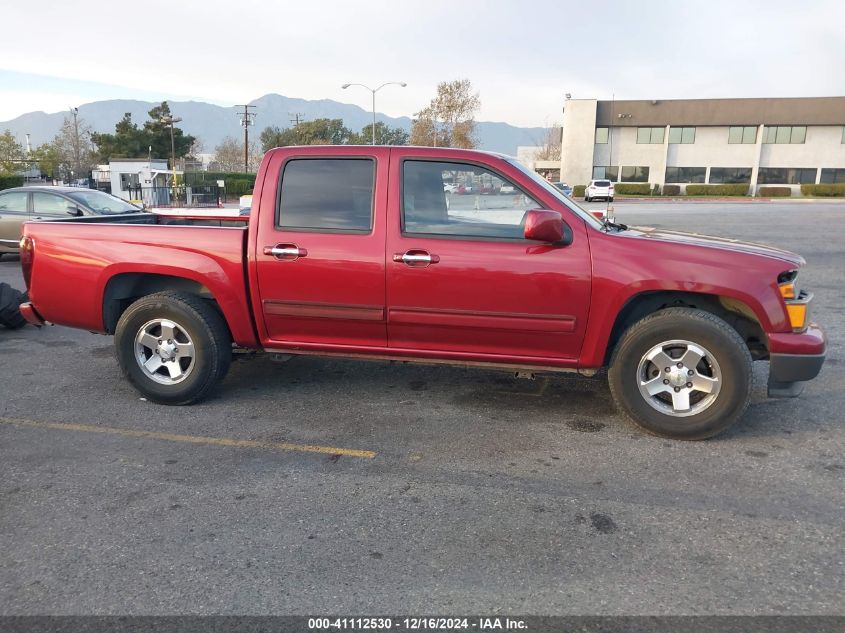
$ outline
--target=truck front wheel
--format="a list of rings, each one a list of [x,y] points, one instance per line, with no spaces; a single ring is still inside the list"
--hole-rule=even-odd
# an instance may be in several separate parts
[[[752,382],[752,359],[744,341],[734,329],[718,316],[701,310],[686,308],[668,308],[645,317],[627,330],[613,353],[608,375],[611,392],[618,407],[637,425],[655,435],[682,440],[701,440],[717,435],[739,419],[747,406]]]
[[[214,308],[201,298],[185,293],[167,291],[146,296],[134,302],[121,316],[116,327],[115,340],[117,355],[123,373],[138,391],[151,401],[169,405],[187,405],[203,399],[227,373],[231,360],[231,339],[224,320]]]

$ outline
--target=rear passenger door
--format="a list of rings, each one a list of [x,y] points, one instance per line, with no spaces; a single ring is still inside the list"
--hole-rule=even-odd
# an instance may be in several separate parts
[[[333,148],[330,157],[306,150],[301,156],[279,152],[270,159],[267,179],[278,178],[280,183],[272,200],[272,194],[262,193],[259,209],[253,211],[254,220],[259,222],[256,238],[255,271],[260,299],[260,333],[265,346],[293,349],[326,349],[386,346],[385,287],[385,218],[387,169],[390,149],[377,147],[370,150],[351,147],[346,149]]]
[[[29,218],[27,208],[28,193],[24,191],[12,191],[0,193],[0,252],[12,250],[17,250],[21,234],[21,225]]]

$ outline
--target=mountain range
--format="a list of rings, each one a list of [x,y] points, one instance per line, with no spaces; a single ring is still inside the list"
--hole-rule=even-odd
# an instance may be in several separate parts
[[[300,119],[333,118],[343,119],[344,125],[356,132],[372,122],[372,113],[356,105],[343,103],[327,99],[311,100],[292,98],[276,94],[268,94],[249,103],[255,105],[256,123],[251,132],[257,136],[266,126],[292,127],[291,119],[299,113]],[[183,119],[178,125],[186,132],[201,140],[205,151],[210,153],[227,136],[242,138],[243,133],[236,108],[195,101],[168,101],[173,115]],[[133,122],[141,126],[147,119],[147,113],[157,103],[134,100],[104,100],[81,105],[78,114],[95,132],[113,132],[115,125],[127,111],[131,113]],[[477,122],[476,131],[481,149],[515,155],[517,146],[541,144],[545,129],[516,127],[503,122]],[[29,134],[33,147],[51,141],[57,133],[67,112],[31,112],[0,124],[0,131],[8,129],[21,141]],[[391,117],[377,112],[377,120],[383,121],[388,125],[409,131],[412,121],[409,117]]]

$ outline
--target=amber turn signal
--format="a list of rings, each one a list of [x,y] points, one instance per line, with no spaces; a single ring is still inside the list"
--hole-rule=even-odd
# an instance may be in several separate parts
[[[784,299],[796,299],[795,281],[790,282],[779,284],[780,293]]]
[[[787,303],[786,306],[792,328],[796,330],[800,330],[804,328],[807,314],[807,303]]]

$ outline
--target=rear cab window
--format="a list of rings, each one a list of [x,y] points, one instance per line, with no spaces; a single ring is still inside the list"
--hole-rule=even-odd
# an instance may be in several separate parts
[[[283,167],[276,219],[277,228],[283,230],[313,232],[366,234],[372,232],[374,198],[375,162],[372,158],[294,158],[286,161]]]

